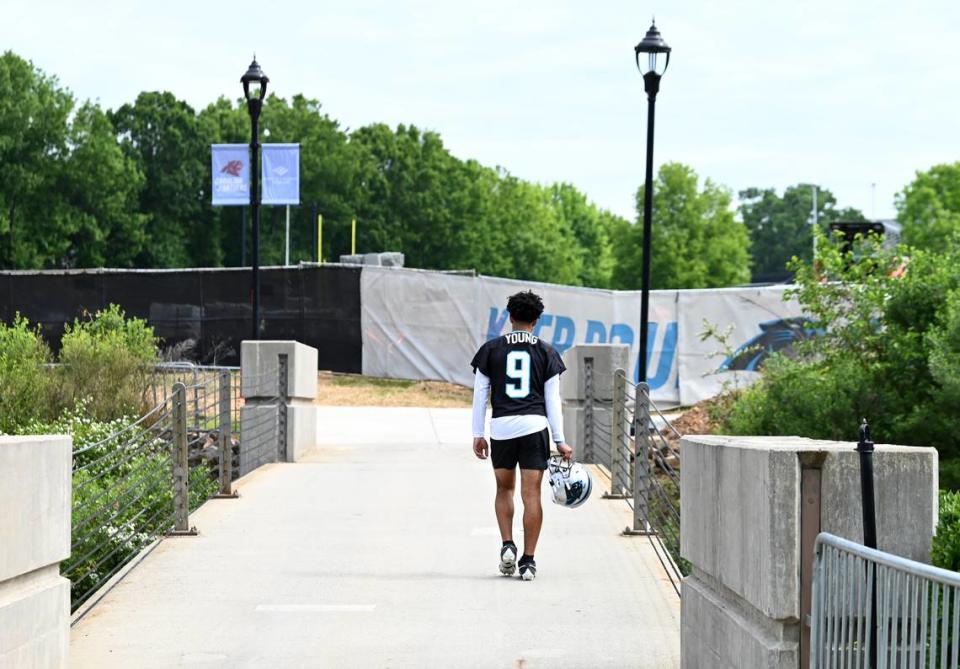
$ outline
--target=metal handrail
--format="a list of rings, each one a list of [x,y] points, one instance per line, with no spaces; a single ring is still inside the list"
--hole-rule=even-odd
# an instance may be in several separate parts
[[[874,669],[889,669],[895,667],[921,667],[954,668],[960,665],[960,574],[865,546],[827,533],[820,533],[814,543],[814,570],[811,613],[810,666],[816,669],[831,669],[835,667],[870,667]]]
[[[670,445],[665,433],[681,434],[652,401],[647,385],[630,382],[624,369],[616,369],[611,374],[597,373],[591,366],[584,369],[584,426],[582,451],[584,460],[604,467],[609,487],[604,498],[625,500],[632,510],[633,522],[623,533],[647,536],[678,596],[682,577],[689,567],[680,555],[680,523],[679,493],[680,473],[667,459],[667,453],[677,453]],[[612,398],[597,397],[594,392],[595,381],[612,382]]]
[[[814,552],[818,555],[822,545],[831,546],[881,565],[953,587],[960,587],[960,573],[948,570],[868,547],[850,540],[822,531],[816,538]]]

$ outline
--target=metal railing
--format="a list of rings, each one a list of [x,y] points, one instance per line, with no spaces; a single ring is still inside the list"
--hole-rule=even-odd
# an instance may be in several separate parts
[[[205,400],[202,394],[209,391],[218,384],[221,374],[228,371],[231,375],[231,383],[234,388],[235,398],[239,398],[240,384],[239,385],[240,367],[212,366],[205,366],[187,362],[169,362],[156,364],[151,371],[150,380],[147,392],[147,399],[155,405],[169,398],[175,384],[180,383],[184,384],[190,392],[189,400],[196,406]]]
[[[62,563],[61,574],[71,581],[72,608],[76,609],[125,565],[131,557],[174,526],[175,501],[173,437],[178,403],[172,397],[153,408],[138,420],[100,441],[75,449],[73,455],[71,556]]]
[[[281,388],[286,389],[286,367],[283,363],[260,378],[243,380],[275,389],[264,416],[254,412],[243,421],[239,369],[174,365],[159,366],[149,390],[159,401],[140,418],[96,442],[78,445],[73,452],[73,501],[70,557],[62,565],[62,574],[71,581],[71,607],[74,611],[93,597],[141,551],[163,536],[196,534],[190,524],[190,513],[211,497],[233,497],[232,481],[266,462],[275,462],[283,451],[279,415],[283,413]]]
[[[287,426],[287,395],[288,367],[286,355],[279,355],[276,368],[268,365],[257,375],[244,375],[242,379],[244,394],[250,398],[245,404],[240,423],[242,434],[237,459],[236,475],[242,476],[267,463],[286,460]]]
[[[609,473],[609,491],[604,494],[605,499],[625,499],[633,511],[633,526],[625,529],[626,533],[647,536],[679,597],[681,577],[688,571],[687,563],[680,556],[680,475],[677,449],[666,436],[665,432],[679,439],[681,435],[651,400],[648,385],[628,382],[625,370],[617,369],[611,379],[603,378],[587,363],[585,367],[584,461],[602,465]],[[597,399],[595,389],[598,381],[612,382],[612,400]]]
[[[815,547],[811,626],[811,666],[815,669],[841,667],[883,669],[901,668],[954,668],[960,666],[960,574],[890,554],[826,533],[817,536]]]

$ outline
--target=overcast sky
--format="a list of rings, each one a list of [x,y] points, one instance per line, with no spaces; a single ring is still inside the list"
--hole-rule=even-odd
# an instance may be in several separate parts
[[[735,191],[750,186],[777,187],[813,180],[834,191],[841,206],[854,206],[878,217],[894,216],[894,196],[920,168],[960,159],[960,3],[956,0],[771,2],[767,0],[554,1],[412,2],[363,0],[262,2],[190,0],[96,2],[80,0],[3,0],[0,49],[11,49],[55,76],[81,99],[92,98],[111,108],[134,99],[141,90],[170,90],[199,109],[221,95],[240,96],[239,82],[254,49],[277,95],[303,94],[319,99],[328,113],[350,129],[372,122],[409,123],[438,131],[454,155],[504,167],[519,177],[542,182],[570,181],[601,206],[634,218],[633,195],[643,176],[646,103],[632,50],[648,28],[652,14],[674,53],[657,103],[656,162],[679,161]]]

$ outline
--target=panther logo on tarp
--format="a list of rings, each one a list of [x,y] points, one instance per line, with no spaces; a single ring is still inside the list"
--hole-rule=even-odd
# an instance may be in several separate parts
[[[240,160],[231,160],[221,169],[221,173],[228,174],[235,177],[241,176],[243,166],[243,162]]]
[[[740,347],[720,365],[718,371],[756,371],[772,353],[777,353],[790,357],[794,354],[793,344],[822,334],[825,330],[814,327],[810,319],[803,317],[794,317],[768,321],[759,324],[761,332]]]

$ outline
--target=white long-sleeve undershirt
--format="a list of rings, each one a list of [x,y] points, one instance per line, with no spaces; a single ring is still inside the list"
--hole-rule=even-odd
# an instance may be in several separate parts
[[[473,412],[472,416],[473,434],[474,438],[481,438],[485,436],[485,424],[487,405],[490,392],[490,379],[477,369],[475,375],[473,398]]]
[[[547,418],[553,438],[553,441],[558,443],[565,442],[563,429],[562,406],[560,394],[560,375],[556,374],[545,382],[545,398]]]
[[[554,442],[565,442],[563,432],[562,407],[560,396],[560,375],[556,374],[545,382],[544,392],[547,417],[536,415],[505,416],[492,419],[490,427],[491,438],[499,440],[511,439],[540,431],[549,425]],[[485,437],[485,419],[490,390],[490,379],[477,369],[475,375],[472,422],[474,438]]]

